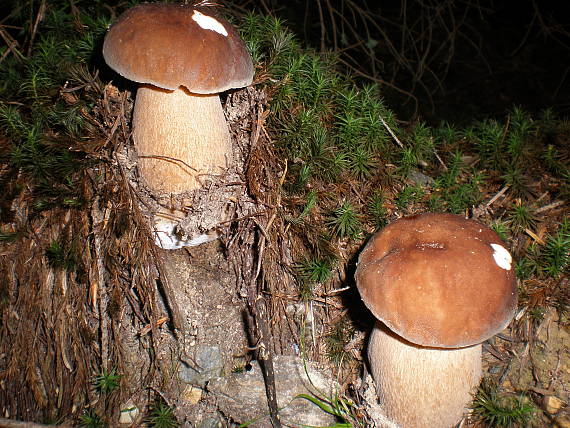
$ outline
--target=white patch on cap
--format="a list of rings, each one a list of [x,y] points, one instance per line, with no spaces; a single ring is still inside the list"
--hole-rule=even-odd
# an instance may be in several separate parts
[[[490,244],[494,251],[493,253],[493,257],[497,265],[501,268],[507,270],[511,270],[512,258],[510,254],[507,249],[502,246],[498,244]]]
[[[214,31],[226,37],[229,36],[224,26],[218,21],[215,18],[205,15],[200,12],[195,10],[193,14],[192,18],[201,28]]]

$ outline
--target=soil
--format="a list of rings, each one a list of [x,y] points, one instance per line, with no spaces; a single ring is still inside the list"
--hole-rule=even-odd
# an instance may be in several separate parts
[[[181,419],[197,424],[204,419],[217,415],[217,408],[202,404],[197,406],[189,392],[193,390],[188,384],[203,388],[210,378],[226,374],[246,365],[249,345],[244,321],[247,309],[244,301],[237,295],[235,274],[224,255],[219,241],[214,241],[194,249],[184,249],[172,251],[161,251],[166,276],[169,280],[174,299],[181,312],[183,323],[175,336],[167,330],[161,331],[160,352],[157,357],[165,362],[173,365],[171,384],[174,388],[167,388],[167,401],[176,407]]]
[[[536,329],[535,336],[529,343],[517,344],[511,349],[513,355],[508,372],[502,386],[507,390],[517,393],[530,391],[539,405],[546,411],[546,400],[550,397],[555,397],[566,403],[570,403],[570,326],[567,321],[562,321],[556,311],[551,309],[546,314]],[[547,411],[537,414],[536,426],[547,426],[567,413],[567,409],[550,415]]]

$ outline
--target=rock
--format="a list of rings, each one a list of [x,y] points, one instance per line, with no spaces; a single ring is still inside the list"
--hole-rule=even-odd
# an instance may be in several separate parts
[[[543,399],[543,406],[546,412],[552,415],[558,413],[558,412],[565,404],[563,401],[558,398],[554,396],[545,396]]]
[[[200,400],[202,397],[203,390],[199,388],[191,385],[188,385],[184,390],[182,393],[181,398],[186,402],[190,404],[197,404]]]
[[[124,425],[131,425],[136,422],[140,412],[138,408],[133,403],[128,403],[123,408],[120,413],[119,420],[119,424]]]
[[[555,417],[555,423],[558,428],[570,428],[570,417],[566,416]]]
[[[179,371],[180,379],[187,383],[198,386],[204,386],[208,380],[221,374],[223,367],[223,359],[219,347],[214,345],[198,345],[194,358],[196,366],[192,366],[182,363],[179,367]]]
[[[409,174],[409,178],[416,184],[418,184],[424,186],[429,186],[433,184],[435,180],[431,177],[426,175],[419,171],[415,170],[411,170]]]
[[[198,428],[222,428],[223,424],[218,419],[210,417],[209,417],[201,421],[197,427]]]
[[[326,426],[335,423],[335,418],[325,412],[316,405],[305,399],[295,397],[301,394],[311,395],[311,392],[331,398],[339,390],[339,386],[330,374],[317,369],[311,361],[306,363],[308,378],[301,358],[292,356],[275,356],[274,361],[275,380],[278,405],[281,410],[279,414],[282,421],[288,425],[299,425]],[[248,426],[252,428],[260,428],[271,427],[268,417],[269,413],[263,376],[258,362],[253,361],[251,370],[213,379],[208,383],[207,390],[216,397],[219,409],[234,422],[241,423],[258,420]]]

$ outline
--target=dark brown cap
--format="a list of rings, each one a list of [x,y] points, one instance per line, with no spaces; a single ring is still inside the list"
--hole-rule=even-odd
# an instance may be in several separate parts
[[[190,5],[170,4],[141,4],[126,11],[109,30],[104,40],[103,55],[108,65],[124,77],[136,82],[151,84],[161,88],[173,90],[184,85],[191,93],[206,94],[221,92],[231,88],[243,87],[251,84],[253,77],[253,67],[251,57],[236,30],[225,20],[215,16],[211,7],[196,8]]]
[[[355,275],[358,289],[365,304],[378,319],[382,321],[394,332],[409,342],[428,347],[455,348],[478,344],[491,337],[506,327],[515,313],[517,302],[516,278],[511,257],[497,234],[487,227],[476,221],[449,214],[426,213],[397,220],[373,236],[360,255]]]

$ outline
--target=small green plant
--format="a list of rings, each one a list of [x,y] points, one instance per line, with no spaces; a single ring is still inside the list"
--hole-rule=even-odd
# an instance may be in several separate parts
[[[290,168],[294,171],[297,170],[297,177],[296,182],[292,185],[292,190],[296,191],[300,191],[306,187],[310,178],[311,178],[312,173],[310,165],[306,164],[302,164],[299,168]]]
[[[478,123],[463,136],[467,139],[473,139],[479,156],[485,166],[495,169],[500,169],[504,163],[505,146],[504,142],[506,130],[502,124],[495,120],[485,120]]]
[[[509,230],[508,225],[503,221],[499,220],[495,220],[491,222],[490,228],[502,239],[500,240],[506,241],[508,240],[508,236]]]
[[[453,213],[458,214],[465,212],[465,210],[477,205],[481,199],[481,193],[474,181],[460,184],[446,195],[447,200],[448,210]]]
[[[298,263],[297,267],[299,274],[304,280],[309,281],[313,283],[323,283],[327,281],[330,277],[332,273],[331,264],[330,260],[306,259]]]
[[[178,426],[174,413],[174,409],[166,404],[161,399],[151,406],[149,415],[147,419],[149,426],[156,428],[173,428]]]
[[[528,316],[531,321],[536,325],[538,325],[544,320],[547,310],[545,307],[538,306],[534,306],[528,309]]]
[[[483,382],[477,392],[472,406],[474,419],[493,427],[504,427],[525,426],[532,418],[535,409],[524,395],[520,395],[519,397],[505,396],[500,395],[496,387]]]
[[[440,194],[435,193],[430,195],[427,201],[427,207],[429,212],[444,212],[446,208],[445,209],[445,204]]]
[[[515,204],[508,212],[508,220],[509,224],[513,230],[518,231],[523,231],[526,229],[534,229],[536,223],[536,219],[533,212],[531,208],[524,204],[519,200]]]
[[[27,124],[23,120],[20,110],[16,106],[12,105],[7,105],[3,103],[0,103],[0,127],[6,134],[16,138],[22,136],[25,132],[27,128]]]
[[[66,246],[60,241],[52,241],[52,242],[45,252],[46,257],[49,263],[52,267],[57,268],[63,269],[67,271],[72,271],[76,268],[77,264],[76,257],[72,248]]]
[[[539,271],[540,267],[535,258],[526,257],[522,257],[515,261],[515,271],[518,278],[522,280],[528,279],[534,274]]]
[[[104,422],[102,420],[98,414],[94,410],[86,411],[86,412],[80,416],[79,425],[80,427],[89,428],[101,428],[105,426]]]
[[[462,157],[462,153],[459,151],[455,151],[448,165],[447,170],[442,173],[437,179],[435,183],[435,187],[438,188],[440,187],[444,189],[450,188],[456,184],[458,178],[461,171],[463,162]]]
[[[546,245],[543,251],[542,258],[544,266],[544,271],[550,276],[556,278],[560,276],[563,272],[567,270],[570,263],[570,220],[566,220],[560,227],[559,231],[555,235],[551,236],[547,239]]]
[[[439,140],[445,143],[450,144],[454,144],[461,136],[458,130],[451,124],[447,122],[442,122],[434,131],[434,137]]]
[[[525,198],[532,194],[529,185],[529,181],[528,177],[525,172],[521,167],[515,165],[509,164],[506,169],[506,171],[501,177],[506,185],[510,186],[511,192],[516,196]]]
[[[119,387],[121,375],[117,373],[116,367],[109,370],[102,370],[99,374],[95,376],[93,383],[95,388],[99,393],[104,394],[110,394],[115,391]]]
[[[516,271],[519,278],[524,279],[530,278],[533,274],[541,277],[548,276],[553,278],[557,278],[569,269],[570,261],[570,222],[566,221],[561,224],[559,229],[555,234],[545,237],[545,244],[542,246],[536,243],[532,243],[526,250],[524,256],[519,259],[516,265]]]
[[[415,126],[412,130],[410,138],[411,140],[412,146],[416,159],[426,164],[433,157],[434,149],[434,138],[432,134],[432,130],[426,123],[422,122]]]
[[[424,191],[423,187],[419,184],[416,185],[408,186],[398,193],[395,200],[396,206],[400,209],[406,209],[410,203],[415,203],[421,201],[424,195]]]
[[[7,243],[16,241],[21,235],[21,233],[15,232],[4,232],[0,230],[0,243],[4,242]]]
[[[539,128],[544,132],[552,132],[556,127],[558,123],[558,118],[556,114],[552,108],[548,107],[540,112],[539,121]]]
[[[511,158],[510,161],[511,164],[524,164],[529,157],[528,146],[529,135],[533,129],[534,125],[528,114],[519,107],[514,107],[510,115],[511,121],[511,128],[506,139],[506,148]]]
[[[345,201],[341,206],[334,211],[327,222],[327,226],[331,227],[333,236],[337,237],[341,239],[346,238],[355,238],[359,236],[361,231],[361,224],[355,209],[353,205],[349,201]]]
[[[387,216],[387,212],[384,206],[384,197],[381,191],[376,190],[373,193],[367,206],[367,210],[373,224],[377,230],[381,229],[386,225],[388,221]]]
[[[456,151],[449,165],[449,168],[435,180],[434,186],[436,194],[431,196],[440,197],[439,203],[445,206],[446,211],[459,214],[481,202],[482,198],[482,194],[480,187],[485,183],[485,177],[482,173],[473,170],[467,171],[463,171],[462,152]],[[438,202],[437,199],[430,202],[433,205]]]
[[[362,147],[358,147],[354,149],[354,150],[347,154],[348,164],[352,172],[358,179],[363,180],[369,178],[372,174],[373,169],[377,166],[377,162],[374,159],[369,151]]]
[[[0,96],[6,100],[0,101],[0,127],[10,143],[5,146],[3,158],[9,161],[9,166],[26,174],[37,198],[52,201],[71,200],[75,198],[77,173],[84,167],[84,155],[78,150],[69,150],[73,138],[79,139],[85,138],[85,134],[79,136],[85,129],[85,106],[83,101],[79,101],[74,105],[68,105],[56,95],[66,80],[73,80],[64,70],[68,70],[63,51],[66,45],[56,38],[62,35],[48,34],[39,38],[31,55],[23,61],[11,63],[12,58],[5,60],[0,67]],[[49,207],[51,203],[45,203],[43,207]]]
[[[563,161],[563,157],[555,146],[549,143],[546,148],[542,155],[542,159],[544,160],[546,166],[551,173],[555,174],[559,174],[564,171],[566,167]]]
[[[301,398],[309,401],[317,406],[326,413],[335,416],[339,421],[332,425],[330,425],[326,428],[351,428],[355,426],[359,426],[359,422],[354,412],[354,403],[347,398],[342,397],[336,394],[331,397],[327,397],[315,394],[299,394],[294,398]]]
[[[325,336],[324,340],[326,351],[326,355],[330,362],[337,364],[351,360],[352,358],[345,348],[348,343],[354,334],[354,330],[350,324],[346,319],[342,319],[342,320],[333,325],[331,331]]]
[[[317,204],[318,200],[318,196],[316,191],[314,190],[310,190],[306,196],[306,204],[298,218],[300,220],[301,220],[310,214],[310,213]]]
[[[242,33],[247,45],[253,48],[254,57],[263,61],[261,65],[270,79],[279,83],[272,85],[271,110],[274,114],[269,118],[277,136],[276,140],[288,158],[292,160],[287,188],[295,192],[301,192],[314,181],[335,182],[343,176],[350,175],[360,180],[371,178],[380,162],[391,159],[393,151],[387,151],[386,146],[389,139],[385,124],[389,125],[394,132],[399,132],[393,113],[384,106],[379,86],[371,84],[360,87],[337,71],[335,54],[318,53],[300,46],[296,39],[278,19],[251,14],[245,17]]]
[[[416,154],[413,148],[408,147],[401,152],[401,156],[400,161],[398,167],[398,171],[402,176],[406,177],[410,174],[411,170],[417,167],[418,163],[418,159]]]
[[[364,131],[364,125],[362,117],[351,111],[344,111],[338,115],[336,125],[338,128],[338,136],[342,143],[349,146],[354,146]]]

